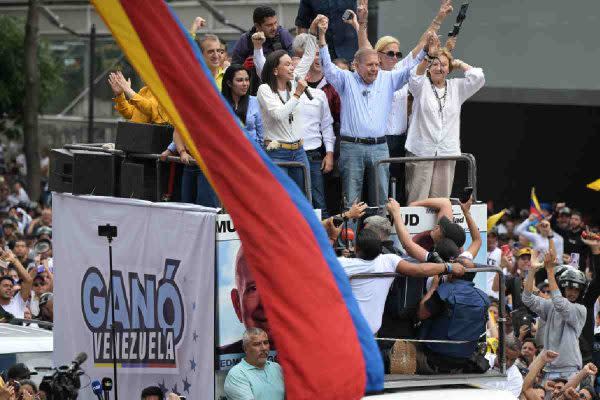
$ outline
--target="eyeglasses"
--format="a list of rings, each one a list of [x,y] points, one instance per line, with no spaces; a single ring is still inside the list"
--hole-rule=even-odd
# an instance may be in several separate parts
[[[382,52],[380,51],[379,53],[383,54],[390,58],[392,58],[396,57],[397,59],[401,59],[403,56],[402,52],[393,52],[395,51]]]

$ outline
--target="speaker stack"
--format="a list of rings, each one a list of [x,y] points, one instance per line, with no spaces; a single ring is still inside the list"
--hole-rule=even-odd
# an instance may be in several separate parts
[[[159,125],[124,122],[119,122],[117,128],[116,151],[106,151],[90,146],[70,146],[74,149],[65,148],[52,150],[50,156],[49,186],[51,191],[88,195],[121,197],[160,201],[168,178],[168,165],[153,159],[147,159],[141,155],[159,154],[166,149],[172,140],[173,128],[167,125]]]

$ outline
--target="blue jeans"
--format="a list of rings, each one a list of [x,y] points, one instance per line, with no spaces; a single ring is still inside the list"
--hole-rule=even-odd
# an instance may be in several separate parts
[[[310,166],[305,152],[302,148],[295,150],[280,149],[274,149],[276,150],[267,151],[267,153],[274,162],[298,162],[303,163],[306,167],[307,171],[310,171]],[[289,176],[298,186],[303,193],[305,192],[304,179],[304,174],[302,168],[289,167],[291,168],[283,167],[281,168],[288,171],[287,172]],[[310,174],[308,177],[310,184]]]
[[[388,198],[389,170],[389,164],[384,164],[380,166],[379,173],[379,180],[378,185],[375,179],[375,163],[379,160],[389,158],[389,152],[387,143],[372,145],[346,142],[342,141],[340,145],[340,153],[339,164],[342,180],[342,188],[346,207],[350,207],[355,199],[360,200],[363,183],[363,176],[367,171],[368,201],[369,206],[383,206]],[[379,190],[379,204],[375,204],[375,190]]]
[[[323,174],[321,170],[322,161],[315,160],[313,161],[309,161],[310,167],[311,190],[312,196],[312,202],[314,209],[322,209],[322,218],[324,219],[328,218],[329,214],[328,212],[324,194],[324,185]]]
[[[209,207],[219,207],[220,203],[218,197],[205,176],[199,167],[186,165],[183,169],[181,202],[188,203],[192,203]]]

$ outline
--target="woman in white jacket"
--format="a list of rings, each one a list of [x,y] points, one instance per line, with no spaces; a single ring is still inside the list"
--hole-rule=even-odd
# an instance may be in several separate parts
[[[458,59],[454,59],[446,48],[439,49],[439,39],[434,39],[435,43],[430,43],[428,56],[412,71],[408,87],[414,98],[411,121],[408,131],[406,146],[407,156],[427,157],[436,156],[456,156],[461,154],[460,145],[460,117],[462,104],[482,87],[486,81],[482,68],[475,68]],[[435,197],[450,197],[454,177],[455,161],[435,161],[425,162],[406,163],[407,194],[409,202]],[[447,75],[455,69],[461,70],[466,74],[464,78],[447,79]]]

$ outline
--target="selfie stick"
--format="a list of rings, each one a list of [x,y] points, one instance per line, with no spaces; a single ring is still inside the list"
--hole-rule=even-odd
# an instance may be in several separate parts
[[[118,388],[117,371],[116,348],[115,310],[115,302],[113,286],[113,270],[112,247],[112,241],[114,237],[117,237],[117,226],[108,224],[98,226],[98,235],[106,237],[108,242],[109,252],[109,288],[111,307],[111,339],[113,370],[113,378],[115,391],[114,396],[115,400],[118,400]]]

